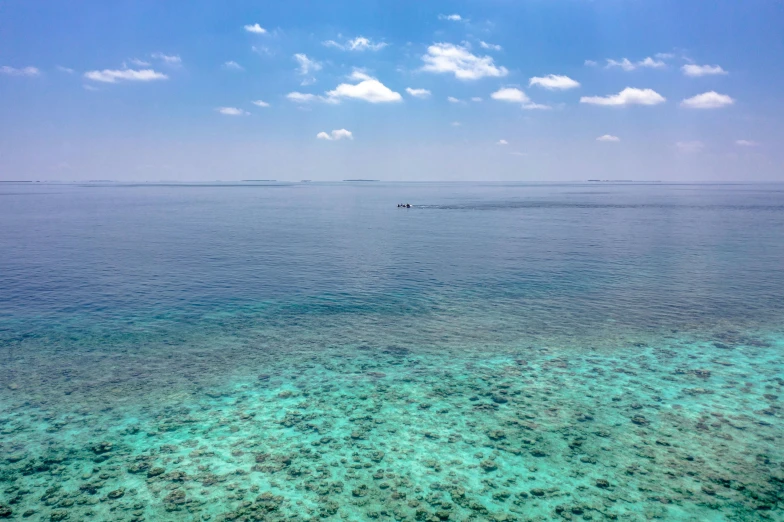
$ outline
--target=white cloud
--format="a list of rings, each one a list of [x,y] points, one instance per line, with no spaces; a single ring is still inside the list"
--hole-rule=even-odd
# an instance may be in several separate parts
[[[665,98],[655,91],[651,89],[640,89],[627,87],[619,93],[614,95],[609,95],[604,97],[598,96],[585,96],[580,98],[580,103],[609,106],[644,105],[654,105],[666,102]]]
[[[345,83],[339,85],[333,90],[320,95],[292,92],[286,95],[287,99],[296,103],[325,102],[323,103],[338,104],[343,98],[359,99],[372,103],[397,102],[402,100],[402,96],[398,93],[391,90],[375,78],[360,70],[355,70],[348,78],[360,81],[357,85]],[[425,91],[422,89],[418,90],[412,89],[421,98],[420,91]]]
[[[342,98],[347,98],[360,99],[372,103],[397,102],[402,100],[402,96],[398,93],[391,90],[378,80],[367,75],[359,71],[355,71],[352,75],[352,79],[361,79],[360,83],[355,85],[344,83],[339,85],[333,90],[326,93],[327,97],[334,100],[338,100]]]
[[[331,133],[320,132],[316,135],[317,139],[322,139],[330,141],[337,141],[342,139],[346,139],[353,140],[353,136],[352,132],[345,129],[339,129],[337,130],[332,130]]]
[[[685,108],[702,109],[710,109],[719,108],[734,104],[735,100],[727,95],[720,94],[714,91],[711,91],[683,100],[680,105]]]
[[[680,141],[675,144],[678,149],[682,152],[689,153],[699,152],[704,148],[704,144],[700,141],[690,141],[684,142]]]
[[[605,142],[619,142],[620,138],[616,136],[607,134],[601,136],[596,138],[596,141]]]
[[[309,58],[305,54],[299,53],[294,55],[295,60],[299,63],[299,73],[304,76],[310,74],[311,72],[318,71],[322,69],[322,65],[318,62]]]
[[[527,103],[522,106],[523,109],[530,110],[547,110],[551,109],[551,106],[545,104],[533,103]]]
[[[458,127],[462,126],[462,123],[457,121],[455,121],[450,124],[454,127]]]
[[[134,70],[132,69],[112,70],[106,69],[101,71],[89,71],[84,74],[84,77],[90,80],[107,83],[115,83],[119,80],[130,81],[139,81],[143,82],[169,79],[167,75],[151,69]]]
[[[318,101],[327,101],[321,96],[316,95],[308,93],[293,92],[286,94],[286,98],[293,102],[298,103],[308,103]]]
[[[368,50],[373,51],[377,51],[387,46],[388,44],[384,42],[375,42],[363,36],[357,36],[356,38],[349,40],[342,44],[332,40],[324,41],[323,45],[349,51],[363,51]]]
[[[670,59],[676,56],[672,53],[656,53],[654,56],[659,59],[664,60]]]
[[[60,71],[68,74],[72,74],[75,72],[74,69],[58,65],[56,68]]]
[[[508,145],[508,141],[503,139],[501,139],[495,144],[500,145]]]
[[[537,85],[550,90],[565,90],[579,87],[580,83],[566,76],[550,74],[544,77],[532,77],[529,81],[529,86]]]
[[[492,99],[500,101],[516,103],[529,103],[530,99],[522,90],[515,88],[502,88],[490,95]]]
[[[359,68],[355,68],[352,72],[347,78],[351,80],[357,81],[361,81],[373,79],[364,69]]]
[[[0,66],[0,74],[3,74],[11,76],[24,76],[31,77],[40,75],[40,71],[35,67],[29,66],[21,68],[16,68],[8,66]]]
[[[156,59],[160,60],[169,65],[181,65],[182,61],[180,55],[168,55],[158,52],[151,55],[151,56]]]
[[[729,74],[719,66],[688,64],[684,64],[681,69],[686,76],[695,77],[699,77],[709,75],[724,75]]]
[[[270,104],[261,100],[254,100],[256,101],[252,101],[251,103],[259,107],[265,108],[270,106]]]
[[[661,60],[655,60],[650,57],[646,57],[645,59],[637,63],[638,67],[661,68],[665,67],[667,65]]]
[[[422,68],[423,71],[437,73],[453,73],[456,78],[463,80],[473,80],[485,77],[502,77],[508,75],[508,70],[504,67],[495,65],[492,57],[488,56],[480,57],[473,54],[465,47],[447,43],[436,43],[428,47],[427,54],[421,57],[425,64]]]
[[[414,97],[419,98],[426,98],[431,95],[431,91],[421,88],[409,88],[411,87],[405,89],[408,94]]]
[[[244,71],[244,69],[241,65],[234,61],[228,61],[223,64],[223,67],[230,70],[243,71]]]
[[[220,114],[232,116],[240,116],[250,114],[242,109],[231,107],[220,107],[216,109]]]
[[[493,44],[482,41],[480,41],[480,47],[484,49],[494,50],[496,51],[500,51],[502,50],[502,46],[501,45]]]
[[[459,103],[461,103],[461,100],[451,96],[447,97],[448,102],[456,104]]]
[[[465,20],[459,14],[455,14],[445,15],[441,14],[438,16],[439,20],[460,21],[461,21]]]
[[[132,64],[141,67],[148,67],[152,64],[151,63],[140,59],[134,58],[133,58],[129,60]]]
[[[606,59],[607,63],[606,68],[618,67],[626,71],[631,71],[641,67],[654,68],[662,68],[667,65],[661,60],[656,60],[650,57],[646,57],[645,59],[637,62],[632,62],[626,58],[619,61],[611,59]]]
[[[473,102],[481,102],[484,100],[480,97],[472,97],[471,100]]]
[[[759,145],[757,142],[749,140],[742,139],[735,141],[736,145],[748,147],[754,147]]]
[[[593,60],[585,60],[584,65],[587,66],[596,66],[599,64],[595,61]]]
[[[253,24],[249,24],[244,26],[244,30],[248,32],[259,34],[266,34],[267,30],[263,28],[257,23]]]

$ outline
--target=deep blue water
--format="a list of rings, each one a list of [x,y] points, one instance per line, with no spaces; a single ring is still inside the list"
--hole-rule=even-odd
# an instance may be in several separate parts
[[[206,184],[4,184],[0,185],[0,425],[0,501],[15,517],[123,520],[306,520],[312,517],[340,520],[483,520],[614,519],[751,520],[782,517],[781,389],[784,384],[784,185],[406,183]],[[324,447],[315,461],[306,447]],[[100,442],[112,442],[112,450],[95,449]],[[156,465],[167,473],[146,477]]]

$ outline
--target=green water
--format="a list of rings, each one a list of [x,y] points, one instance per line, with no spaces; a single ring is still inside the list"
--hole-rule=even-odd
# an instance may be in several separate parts
[[[748,193],[658,187],[574,195],[575,187],[406,187],[419,197],[400,197],[398,185],[372,188],[307,187],[308,192],[184,192],[177,188],[114,188],[106,194],[75,187],[51,200],[33,192],[0,208],[3,221],[13,225],[0,231],[0,397],[0,518],[15,520],[173,521],[332,520],[340,521],[783,520],[784,452],[781,399],[784,382],[783,277],[784,209],[770,190]],[[386,199],[434,202],[405,214],[377,210]],[[388,253],[388,245],[406,241],[407,249]]]

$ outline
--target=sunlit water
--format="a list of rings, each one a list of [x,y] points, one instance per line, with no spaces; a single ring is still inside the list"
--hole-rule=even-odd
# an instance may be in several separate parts
[[[196,521],[305,520],[781,520],[784,516],[784,449],[781,401],[784,371],[784,186],[433,184],[342,183],[240,186],[88,185],[0,185],[0,516],[16,520]]]

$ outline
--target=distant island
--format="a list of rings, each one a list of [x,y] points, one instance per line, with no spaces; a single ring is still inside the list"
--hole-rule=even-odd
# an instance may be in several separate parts
[[[344,182],[377,182],[381,180],[367,179],[345,179]]]
[[[270,179],[249,179],[245,180],[241,180],[241,182],[275,182],[278,180]]]
[[[607,180],[593,179],[589,179],[588,182],[596,182],[619,183],[659,183],[662,181],[656,180]]]

